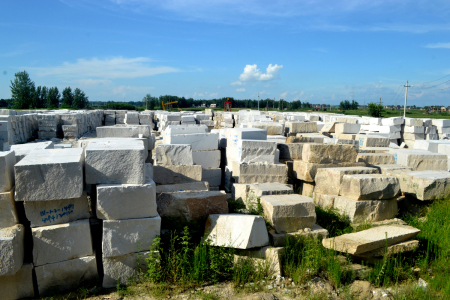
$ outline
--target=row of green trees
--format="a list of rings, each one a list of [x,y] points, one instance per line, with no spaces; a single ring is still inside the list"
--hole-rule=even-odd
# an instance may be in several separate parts
[[[60,93],[57,87],[52,87],[48,88],[45,86],[41,86],[35,87],[35,83],[31,79],[29,75],[26,71],[19,72],[14,75],[15,77],[10,86],[11,90],[11,99],[13,108],[18,109],[30,109],[45,108],[54,109],[59,107],[62,108],[72,108],[74,109],[89,108],[89,102],[88,98],[83,91],[77,88],[73,91],[70,87],[67,87]]]
[[[349,100],[345,100],[340,102],[339,109],[344,111],[347,110],[357,110],[359,106],[359,103],[354,100],[353,99],[351,103]]]

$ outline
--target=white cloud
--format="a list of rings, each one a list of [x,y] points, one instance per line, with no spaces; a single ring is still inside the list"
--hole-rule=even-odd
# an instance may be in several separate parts
[[[155,88],[153,87],[146,87],[132,86],[128,85],[128,86],[121,85],[113,89],[113,94],[117,94],[125,96],[128,94],[126,93],[142,93],[142,94],[146,93],[150,90],[152,90]]]
[[[284,98],[283,99],[287,96],[288,92],[283,92],[285,93],[280,94],[280,98]]]
[[[279,78],[279,72],[283,67],[283,65],[279,65],[275,64],[276,65],[269,64],[267,68],[266,69],[266,73],[262,73],[259,68],[258,70],[256,63],[252,65],[246,65],[243,72],[240,76],[239,79],[242,81],[264,81],[271,80]]]
[[[231,86],[242,86],[243,83],[239,81],[238,81],[231,83]]]
[[[39,76],[62,76],[76,78],[83,78],[87,76],[97,78],[106,78],[110,79],[119,78],[133,78],[144,77],[167,73],[180,72],[180,70],[172,67],[164,66],[150,66],[151,59],[144,57],[129,58],[121,57],[116,57],[101,59],[94,57],[95,58],[87,59],[82,58],[74,62],[65,62],[59,66],[49,67],[25,68],[35,72]]]
[[[245,92],[246,91],[245,88],[239,88],[235,90],[238,92]]]
[[[90,79],[81,79],[75,80],[75,83],[81,87],[88,88],[96,87],[101,85],[105,86],[106,85],[111,85],[114,83],[110,80],[106,79],[92,79],[88,78]]]
[[[441,49],[450,49],[450,43],[435,43],[433,44],[429,44],[425,46],[425,48],[436,49],[440,48]]]
[[[218,96],[218,93],[210,93],[209,96],[215,98]]]

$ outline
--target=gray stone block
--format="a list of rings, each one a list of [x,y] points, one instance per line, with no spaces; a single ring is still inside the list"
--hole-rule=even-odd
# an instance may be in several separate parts
[[[34,298],[34,291],[32,275],[33,268],[33,264],[24,264],[20,270],[13,275],[5,276],[0,277],[0,282],[1,300],[13,300],[25,298]]]
[[[0,228],[4,228],[13,226],[17,224],[18,224],[19,219],[18,218],[15,201],[14,200],[14,189],[10,190],[12,191],[0,193]]]
[[[18,272],[21,268],[23,264],[24,256],[24,241],[25,229],[23,225],[19,224],[11,227],[0,229],[0,276],[12,275]],[[1,276],[0,281],[1,283]]]
[[[122,285],[127,285],[132,278],[137,275],[139,271],[145,272],[147,269],[147,264],[146,259],[148,259],[150,252],[148,251],[144,251],[142,252],[132,253],[125,255],[113,257],[102,257],[104,274],[102,285],[103,288],[111,288],[116,287],[118,283]]]
[[[14,151],[1,151],[0,154],[0,191],[5,192],[11,191],[13,188],[15,184],[14,171],[14,166],[16,163],[16,159]]]

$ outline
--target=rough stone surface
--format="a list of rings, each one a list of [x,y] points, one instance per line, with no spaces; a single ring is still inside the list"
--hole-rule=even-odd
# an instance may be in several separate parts
[[[145,249],[149,249],[155,237],[160,235],[161,225],[161,218],[159,216],[151,218],[130,219],[124,220],[103,220],[103,230],[102,253],[103,257],[111,257],[120,256],[140,251]]]
[[[232,175],[236,183],[249,183],[247,184],[258,183],[272,182],[287,183],[287,166],[284,164],[265,164],[261,163],[245,164],[240,164],[237,162],[233,162],[233,171]]]
[[[192,153],[193,159],[193,163],[197,165],[201,165],[203,169],[215,169],[220,167],[221,155],[220,151],[218,150],[212,150],[210,151],[195,151]]]
[[[137,275],[139,270],[146,272],[147,268],[146,265],[146,260],[149,256],[150,252],[148,251],[144,251],[142,252],[132,253],[125,255],[113,257],[103,257],[102,261],[103,265],[104,275],[102,285],[103,288],[111,288],[116,287],[118,282],[122,285],[128,285],[130,280],[134,279],[132,278]]]
[[[321,194],[334,195],[338,196],[341,188],[342,180],[344,175],[362,174],[377,174],[378,170],[374,168],[366,167],[343,167],[341,168],[326,168],[318,169],[317,173],[315,178],[316,186],[314,191]]]
[[[302,231],[287,233],[277,233],[273,230],[272,229],[269,233],[269,238],[272,244],[276,247],[282,247],[286,245],[286,239],[289,237],[311,237],[317,239],[323,239],[328,238],[329,234],[327,230],[316,224],[312,224],[311,231]]]
[[[318,131],[316,122],[285,122],[285,127],[289,133],[317,133]]]
[[[12,191],[0,193],[0,228],[4,228],[13,226],[17,224],[18,224],[19,220],[17,213],[16,206],[14,199],[14,189],[10,190]]]
[[[302,181],[301,185],[302,189],[301,188],[302,193],[300,193],[304,196],[309,197],[311,197],[312,199],[315,188],[315,184],[310,182]]]
[[[337,123],[335,126],[335,133],[351,134],[355,134],[359,133],[361,125],[361,124],[342,123]]]
[[[383,226],[375,227],[355,233],[345,234],[337,237],[325,239],[322,242],[323,246],[330,249],[334,249],[340,252],[345,252],[351,254],[359,254],[374,250],[383,247],[387,244],[388,246],[414,238],[420,231],[420,230],[410,226],[404,225],[387,225]]]
[[[304,144],[302,152],[302,160],[309,163],[315,163],[319,164],[328,163],[355,162],[356,161],[357,153],[354,147],[350,145],[319,144]]]
[[[379,248],[368,252],[366,252],[356,256],[357,257],[361,259],[364,259],[369,260],[372,258],[381,258],[385,256],[386,254],[389,256],[395,254],[413,251],[419,247],[419,241],[417,240],[412,240],[408,241],[402,242],[386,247]]]
[[[280,160],[287,160],[302,159],[302,157],[303,143],[279,143],[278,142],[277,147],[280,151]]]
[[[1,300],[13,300],[25,298],[33,298],[34,296],[33,280],[32,278],[33,264],[24,264],[20,270],[16,273],[12,275],[7,276],[3,276],[0,278],[0,282]]]
[[[150,181],[145,184],[140,185],[126,184],[115,184],[109,185],[105,184],[97,185],[97,204],[96,208],[97,214],[97,218],[105,220],[118,220],[153,217],[157,216],[156,201],[156,184],[152,181]]]
[[[96,130],[97,138],[138,138],[139,136],[139,132],[138,128],[133,126],[125,127],[119,126],[121,127],[115,126],[104,126],[102,127],[97,127]]]
[[[269,141],[251,140],[240,140],[237,147],[238,155],[238,162],[243,163],[274,162],[275,153],[277,146],[276,142]]]
[[[363,162],[367,164],[368,165],[374,165],[391,164],[395,164],[395,159],[393,154],[389,153],[359,153],[357,157],[357,162]]]
[[[145,149],[142,141],[131,139],[100,139],[93,139],[85,149],[86,158],[85,163],[86,184],[141,184],[145,183]]]
[[[222,173],[222,169],[220,168],[215,168],[213,169],[202,169],[202,181],[204,181],[208,182],[210,187],[218,187],[221,185]]]
[[[210,240],[212,245],[217,246],[221,246],[240,249],[246,249],[266,246],[269,242],[268,234],[265,223],[264,218],[260,216],[236,214],[211,214],[207,219],[205,227],[205,233]]]
[[[62,292],[70,289],[79,287],[83,282],[87,282],[93,280],[98,276],[95,256],[88,256],[84,257],[69,260],[35,267],[39,294],[42,296],[48,293],[58,292]]]
[[[81,197],[77,198],[69,199],[46,201],[36,201],[24,202],[24,206],[26,217],[30,221],[30,227],[36,227],[53,225],[67,223],[83,219],[87,219],[90,217],[89,204],[86,193],[83,193]]]
[[[191,145],[185,144],[179,144],[173,145],[165,144],[161,144],[155,147],[156,161],[156,165],[193,165],[193,155]]]
[[[382,136],[372,135],[359,135],[354,139],[359,140],[359,146],[360,148],[373,147],[389,147],[390,139]]]
[[[397,176],[399,179],[401,191],[405,193],[411,194],[420,200],[434,200],[441,199],[445,198],[450,195],[450,173],[443,171],[416,171],[412,172],[400,173]]]
[[[35,266],[59,262],[76,258],[93,255],[93,250],[90,227],[89,220],[81,220],[73,222],[48,226],[32,228],[33,244],[33,262]]]
[[[79,148],[73,148],[71,149],[57,149],[35,150],[15,165],[16,193],[15,201],[43,201],[65,199],[78,198],[82,195],[83,189],[83,149]]]
[[[16,159],[16,163],[20,161],[22,159],[32,151],[34,150],[45,149],[53,149],[55,144],[51,141],[45,141],[47,142],[30,143],[14,145],[11,145],[11,151],[14,151]]]
[[[198,191],[196,192],[189,192],[171,193],[164,197],[158,197],[157,202],[158,212],[162,218],[167,217],[176,219],[180,222],[187,223],[187,222],[196,221],[211,214],[223,214],[228,213],[228,204],[226,200],[226,194],[219,191]]]
[[[273,247],[268,246],[264,247],[252,249],[238,250],[235,255],[235,262],[241,259],[250,259],[254,262],[255,266],[263,266],[271,276],[281,276],[282,274],[281,272],[282,260],[285,250],[283,247]]]
[[[165,185],[172,184],[187,183],[194,182],[202,180],[202,167],[199,165],[176,165],[174,166],[154,166],[154,180],[156,184]]]
[[[371,165],[371,167],[376,168],[378,169],[380,174],[382,174],[386,175],[391,172],[397,170],[412,171],[412,168],[396,164],[383,164],[381,165]]]
[[[219,138],[218,134],[214,133],[197,133],[193,134],[187,134],[171,135],[167,137],[167,144],[190,144],[192,148],[192,151],[218,150],[218,142]]]
[[[335,195],[331,195],[323,194],[316,192],[314,192],[313,195],[313,199],[316,205],[322,208],[326,209],[334,207],[334,203],[335,199],[337,196]]]
[[[357,223],[368,222],[381,221],[391,219],[396,215],[398,210],[397,203],[396,199],[384,200],[355,200],[340,196],[337,196],[334,201],[334,208],[349,219],[352,222]]]
[[[15,183],[14,170],[14,166],[16,163],[16,159],[15,155],[13,151],[1,151],[0,154],[0,191],[5,192],[11,191],[14,187]]]
[[[398,179],[393,176],[370,174],[361,174],[357,175],[344,175],[340,193],[342,196],[357,200],[385,200],[395,198],[400,192],[400,187]]]
[[[24,241],[25,229],[23,225],[19,224],[10,227],[0,229],[0,276],[12,275],[19,271],[23,265],[24,255]],[[1,277],[0,278],[1,283]]]
[[[172,192],[176,192],[197,191],[207,191],[209,190],[209,186],[208,182],[200,181],[202,182],[183,183],[179,184],[167,185],[160,185],[156,186],[156,194]]]
[[[313,199],[308,197],[295,194],[289,195],[272,195],[262,196],[260,201],[263,208],[265,217],[274,228],[277,233],[295,232],[300,229],[309,228],[315,223],[316,219],[315,207]]]
[[[411,167],[415,171],[424,171],[428,170],[441,171],[448,171],[448,156],[444,154],[436,153],[420,150],[396,149],[391,151],[395,152],[394,153],[394,158],[396,159],[396,163],[405,166]]]
[[[296,178],[305,181],[310,182],[314,182],[318,170],[325,168],[333,168],[354,167],[366,167],[365,163],[359,162],[360,163],[355,162],[347,163],[325,164],[308,163],[302,160],[294,160],[293,167],[293,172]]]

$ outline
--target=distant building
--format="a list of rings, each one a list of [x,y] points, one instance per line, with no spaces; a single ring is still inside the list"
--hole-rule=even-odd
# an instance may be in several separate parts
[[[443,106],[443,108],[442,106],[440,110],[443,111],[441,112],[447,111],[447,108]]]
[[[210,108],[216,108],[216,104],[212,104],[211,103]]]

